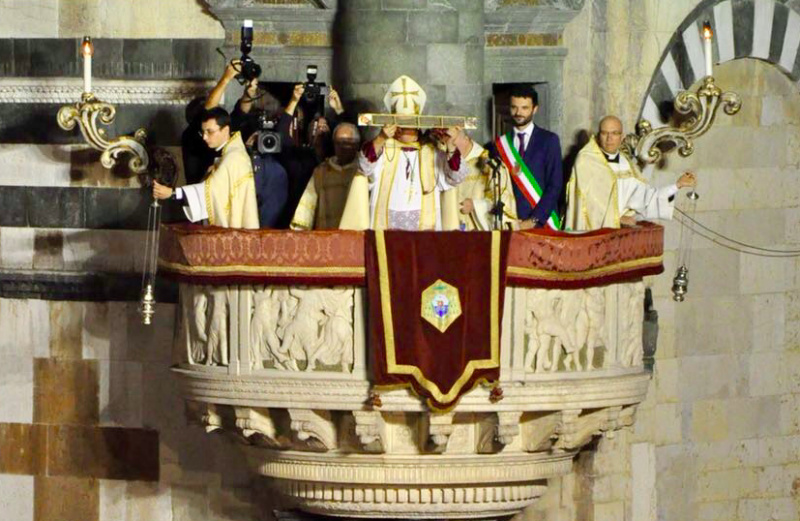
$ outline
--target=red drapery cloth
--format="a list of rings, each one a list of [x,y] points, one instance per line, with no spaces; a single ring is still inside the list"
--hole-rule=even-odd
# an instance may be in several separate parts
[[[373,382],[377,389],[408,387],[425,399],[432,410],[448,410],[455,406],[459,398],[481,381],[496,381],[499,377],[500,334],[510,232],[439,232],[369,231],[366,236],[366,273],[368,290]],[[443,331],[436,327],[437,313],[447,315],[440,322],[450,322]],[[426,314],[435,320],[426,320]]]

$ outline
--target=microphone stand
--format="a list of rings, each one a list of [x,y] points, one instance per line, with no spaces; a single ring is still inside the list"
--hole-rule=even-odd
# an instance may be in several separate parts
[[[493,230],[502,230],[502,220],[504,204],[501,200],[501,190],[499,169],[501,165],[500,159],[493,154],[488,161],[488,165],[491,169],[492,196],[493,202],[492,208],[489,213],[493,216],[492,224]]]

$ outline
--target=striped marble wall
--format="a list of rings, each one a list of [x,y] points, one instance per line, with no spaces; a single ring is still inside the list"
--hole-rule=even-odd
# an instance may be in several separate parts
[[[712,47],[715,65],[747,57],[763,60],[775,65],[795,82],[800,81],[800,3],[795,0],[705,0],[699,4],[678,28],[665,50],[653,76],[640,112],[640,118],[647,119],[656,126],[664,125],[671,113],[672,101],[679,92],[688,89],[704,76],[704,63],[703,48],[700,34],[704,22],[710,22],[715,33]]]

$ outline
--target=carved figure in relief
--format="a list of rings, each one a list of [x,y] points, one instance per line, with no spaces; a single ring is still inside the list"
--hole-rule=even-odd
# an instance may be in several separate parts
[[[643,356],[642,345],[643,312],[644,288],[643,281],[635,283],[621,284],[619,293],[621,314],[620,320],[624,333],[621,348],[622,356],[620,360],[623,366],[630,367],[641,365]]]
[[[558,317],[566,333],[566,338],[562,339],[561,346],[566,354],[564,358],[564,366],[566,370],[574,369],[579,371],[583,370],[580,358],[580,351],[584,345],[588,330],[588,319],[585,309],[585,296],[583,290],[574,290],[570,291],[562,291]],[[554,346],[553,360],[557,361],[561,353],[556,351]]]
[[[558,367],[558,356],[564,343],[569,341],[569,334],[560,319],[558,309],[562,294],[562,290],[555,290],[534,289],[528,291],[526,300],[528,312],[533,314],[530,324],[529,347],[525,359],[525,367],[532,367],[535,359],[535,372],[542,372],[546,369],[554,372]],[[553,359],[548,359],[548,351],[552,347]]]
[[[326,365],[341,365],[342,371],[346,371],[353,362],[352,290],[344,289],[318,289],[323,311],[326,317],[322,332],[322,342],[308,360],[307,370],[312,370],[315,360],[319,360]]]
[[[212,306],[211,309],[211,319],[208,327],[206,360],[205,361],[206,365],[228,365],[228,304],[227,291],[223,290],[215,290],[211,297]]]
[[[206,357],[205,351],[207,340],[206,330],[207,320],[208,299],[203,287],[186,286],[185,294],[181,296],[186,299],[183,303],[183,308],[186,340],[187,348],[187,363],[194,364],[202,363]],[[190,317],[194,317],[193,321]]]
[[[262,368],[265,362],[273,361],[276,368],[281,368],[288,360],[288,355],[281,350],[281,342],[279,335],[283,335],[283,327],[280,322],[288,320],[282,315],[287,315],[287,303],[291,298],[287,288],[277,288],[266,287],[253,292],[253,298],[254,310],[251,325],[250,354],[252,368]]]
[[[586,310],[588,322],[588,328],[585,347],[586,351],[587,369],[590,370],[594,369],[594,362],[595,348],[607,345],[605,322],[605,299],[604,288],[594,287],[590,287],[585,290],[586,294]]]
[[[319,289],[305,289],[289,288],[289,293],[298,300],[297,307],[293,320],[285,326],[283,341],[281,345],[281,351],[288,354],[290,359],[286,363],[287,368],[291,370],[300,370],[296,361],[305,359],[307,363],[305,370],[309,371],[313,369],[313,355],[321,346],[324,340],[322,331],[327,318],[323,311],[322,294]]]

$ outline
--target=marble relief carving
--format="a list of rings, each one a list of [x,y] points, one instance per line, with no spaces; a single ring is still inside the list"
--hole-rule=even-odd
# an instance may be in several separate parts
[[[509,515],[520,510],[544,493],[547,480],[571,472],[573,455],[597,436],[609,437],[633,424],[636,407],[645,397],[649,378],[642,366],[642,331],[644,284],[636,282],[573,290],[509,288],[507,295],[510,330],[502,331],[511,351],[506,368],[513,376],[500,382],[505,396],[500,403],[491,402],[488,389],[478,388],[463,398],[457,409],[440,414],[428,410],[406,390],[382,391],[380,402],[373,402],[367,375],[352,370],[357,348],[364,351],[363,324],[356,319],[363,310],[358,288],[320,288],[276,286],[181,286],[182,363],[189,415],[208,431],[224,432],[246,446],[251,463],[279,494],[308,512],[390,518],[412,515],[445,518]],[[226,366],[226,375],[203,366]]]
[[[342,372],[351,371],[354,358],[353,305],[354,290],[342,288],[317,288],[313,289],[266,287],[253,292],[254,307],[251,322],[251,365],[254,369],[266,367],[290,371],[312,371],[320,364],[327,367],[335,367]]]
[[[188,286],[183,288],[181,294],[185,344],[186,348],[186,361],[190,364],[201,364],[211,366],[227,366],[229,361],[229,350],[228,339],[229,323],[228,291],[226,287],[203,286]]]
[[[615,366],[634,367],[642,365],[642,333],[644,286],[642,282],[615,285],[611,287],[596,287],[574,290],[534,289],[524,290],[525,322],[524,328],[526,340],[524,365],[526,370],[538,373],[565,371],[587,371],[610,368]],[[607,322],[615,308],[621,336],[613,346],[608,334]],[[610,298],[618,297],[618,306],[612,306]],[[603,355],[598,358],[599,350]],[[613,297],[611,291],[617,292]]]
[[[249,312],[249,338],[239,340],[248,350],[251,370],[274,369],[282,371],[305,371],[324,370],[351,373],[354,360],[354,328],[353,324],[354,288],[294,288],[265,286],[238,290],[237,295],[246,292],[252,297]],[[192,365],[228,366],[230,358],[229,334],[235,299],[231,296],[232,292],[220,287],[183,285],[181,295],[182,323],[186,350],[182,361]],[[240,318],[241,309],[234,313]]]

